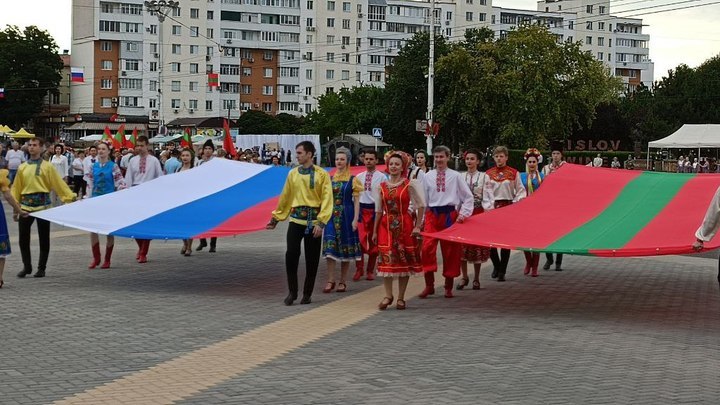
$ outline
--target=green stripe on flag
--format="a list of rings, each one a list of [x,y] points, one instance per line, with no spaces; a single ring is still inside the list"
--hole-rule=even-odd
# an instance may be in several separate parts
[[[589,254],[588,250],[605,249],[618,249],[624,246],[653,219],[659,214],[685,184],[694,177],[694,174],[678,174],[670,175],[662,173],[644,172],[627,184],[612,203],[602,212],[598,216],[559,239],[543,250],[579,254]]]

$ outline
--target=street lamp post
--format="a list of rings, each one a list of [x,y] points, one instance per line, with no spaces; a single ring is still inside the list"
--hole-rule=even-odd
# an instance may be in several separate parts
[[[158,32],[158,91],[159,95],[158,100],[158,108],[159,116],[158,129],[159,133],[164,124],[164,114],[163,110],[164,106],[163,100],[164,96],[163,89],[163,59],[164,55],[163,48],[163,24],[168,13],[172,10],[179,8],[179,2],[172,0],[151,0],[144,2],[146,9],[150,12],[156,15],[159,23]]]
[[[434,16],[435,0],[430,0],[430,4],[429,21],[430,25],[429,46],[428,75],[428,96],[427,111],[426,115],[427,123],[430,132],[426,136],[426,147],[428,155],[432,155],[434,132],[434,47]]]

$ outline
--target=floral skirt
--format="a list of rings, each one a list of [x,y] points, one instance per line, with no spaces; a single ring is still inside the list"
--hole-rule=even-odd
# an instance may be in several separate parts
[[[333,209],[333,215],[325,228],[323,236],[323,257],[337,261],[344,262],[358,261],[362,259],[362,253],[358,233],[352,229],[352,225],[353,207],[346,205],[343,210]]]
[[[420,242],[411,234],[414,222],[411,215],[407,213],[394,215],[392,214],[384,214],[381,220],[378,232],[378,241],[379,259],[377,275],[380,277],[404,277],[416,275],[422,272],[422,264],[420,254]]]
[[[5,215],[1,215],[0,218],[0,257],[5,257],[10,255],[11,251],[10,241],[9,236],[8,228],[6,220]],[[2,209],[2,204],[0,202],[0,213]]]

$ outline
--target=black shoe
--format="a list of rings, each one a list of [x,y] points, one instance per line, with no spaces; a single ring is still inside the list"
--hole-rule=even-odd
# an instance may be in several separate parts
[[[556,266],[555,271],[563,271],[561,267],[560,266]]]
[[[497,278],[497,281],[500,282],[505,282],[506,280],[505,281],[505,276],[504,274],[500,274]]]
[[[311,302],[311,297],[309,296],[303,296],[303,297],[300,302],[300,304],[310,304]]]
[[[209,250],[209,253],[214,253],[216,252],[216,248],[212,246],[211,246]]]
[[[207,246],[207,243],[203,243],[201,242],[196,249],[196,251],[200,251]]]
[[[284,303],[287,306],[291,306],[297,298],[297,296],[292,294],[287,294],[289,295],[285,298]]]
[[[543,270],[550,270],[551,265],[552,267],[553,262],[547,261],[546,261],[543,267]]]
[[[45,277],[45,272],[44,270],[40,271],[40,270],[36,272],[33,277],[37,278],[41,278]]]
[[[31,269],[30,271],[25,270],[21,270],[17,275],[18,278],[25,278],[26,276],[31,274],[32,273]]]
[[[498,277],[498,270],[494,268],[492,273],[490,277],[494,279]]]

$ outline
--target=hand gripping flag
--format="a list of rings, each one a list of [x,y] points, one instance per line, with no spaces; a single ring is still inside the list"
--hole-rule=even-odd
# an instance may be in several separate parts
[[[224,134],[223,141],[223,148],[228,154],[234,158],[237,154],[235,146],[232,140],[229,124],[227,119],[224,119],[223,130]]]

